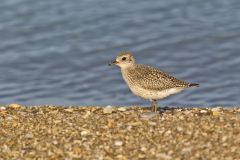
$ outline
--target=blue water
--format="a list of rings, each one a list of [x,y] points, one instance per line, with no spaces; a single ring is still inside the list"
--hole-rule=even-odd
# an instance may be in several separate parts
[[[220,105],[231,106],[240,105],[240,0],[207,0],[195,1],[189,0],[153,1],[135,0],[130,1],[124,0],[119,1],[105,0],[98,1],[94,0],[43,0],[39,1],[27,0],[2,0],[0,4],[0,104],[17,103],[28,105],[48,104],[65,105],[148,105],[148,102],[133,95],[123,81],[117,67],[108,67],[107,63],[115,58],[118,52],[122,50],[129,50],[134,54],[138,62],[158,67],[180,79],[190,82],[200,83],[201,87],[187,90],[181,93],[160,101],[160,105],[180,106],[211,106]]]

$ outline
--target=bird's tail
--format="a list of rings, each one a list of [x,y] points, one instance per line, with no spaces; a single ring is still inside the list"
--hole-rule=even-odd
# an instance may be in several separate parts
[[[189,87],[199,87],[200,85],[196,83],[191,83],[190,82]]]

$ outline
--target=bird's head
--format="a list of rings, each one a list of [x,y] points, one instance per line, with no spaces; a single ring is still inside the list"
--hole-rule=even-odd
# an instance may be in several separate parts
[[[119,66],[121,68],[126,68],[133,65],[134,63],[135,65],[135,60],[133,56],[130,52],[125,51],[121,51],[116,58],[116,60],[115,60],[108,65],[112,65],[113,64]]]

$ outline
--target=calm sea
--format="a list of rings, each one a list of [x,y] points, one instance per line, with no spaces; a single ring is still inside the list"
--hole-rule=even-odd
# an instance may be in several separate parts
[[[122,79],[118,68],[106,66],[108,62],[115,58],[118,52],[122,50],[128,50],[132,52],[139,63],[148,64],[160,68],[164,71],[170,73],[180,79],[201,84],[201,88],[194,88],[160,101],[160,105],[180,106],[211,106],[220,105],[231,106],[240,105],[240,0],[174,0],[168,1],[152,0],[148,1],[142,0],[123,0],[119,1],[105,0],[73,0],[69,1],[63,0],[1,0],[0,7],[0,104],[17,103],[28,105],[48,104],[65,105],[148,105],[148,102],[134,96],[129,90]]]

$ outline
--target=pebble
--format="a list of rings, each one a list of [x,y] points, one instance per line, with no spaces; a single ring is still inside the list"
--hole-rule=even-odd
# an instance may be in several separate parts
[[[221,107],[215,107],[210,110],[212,111],[222,111],[224,109]]]
[[[186,154],[191,152],[192,151],[192,147],[186,147],[188,148],[183,148],[181,152],[182,154]]]
[[[209,111],[205,110],[201,110],[200,113],[207,113]]]
[[[104,114],[111,114],[114,110],[112,106],[108,106],[104,108],[103,111]]]
[[[228,136],[224,136],[223,138],[222,136],[222,142],[225,142],[228,138]]]
[[[156,156],[160,159],[168,160],[172,159],[172,157],[166,154],[162,153],[158,153]]]
[[[64,110],[64,111],[69,113],[73,113],[74,109],[72,108],[67,108],[65,109]]]
[[[179,116],[179,119],[184,120],[185,119],[184,116]]]
[[[213,116],[217,116],[221,115],[221,111],[212,111]]]
[[[25,136],[25,137],[30,139],[34,137],[35,136],[31,133],[27,133]]]
[[[82,136],[89,135],[90,132],[87,130],[83,130],[85,131],[81,131],[81,134]]]
[[[116,110],[124,112],[127,110],[126,107],[121,107]]]
[[[122,146],[123,144],[123,142],[119,140],[115,141],[114,145],[115,143],[115,146]]]
[[[86,111],[84,115],[81,117],[85,119],[87,118],[91,115],[91,111]]]
[[[141,146],[141,151],[143,151],[143,152],[147,151],[147,148],[143,146],[142,148]]]
[[[185,130],[181,127],[177,127],[177,131],[181,132],[181,131]]]
[[[14,109],[20,109],[21,107],[21,105],[17,104],[12,104],[8,105],[9,108]]]
[[[188,110],[187,110],[183,112],[187,115],[192,113],[192,111]]]
[[[147,123],[151,126],[154,126],[158,124],[155,122],[150,121]]]
[[[221,114],[223,110],[223,108],[221,107],[216,107],[211,109],[213,116],[217,116],[221,115]]]
[[[52,143],[55,145],[59,144],[58,143],[58,141],[54,140]]]
[[[0,106],[0,110],[6,110],[6,107],[2,106],[1,108]]]
[[[13,117],[8,117],[5,119],[9,120],[13,120]]]

